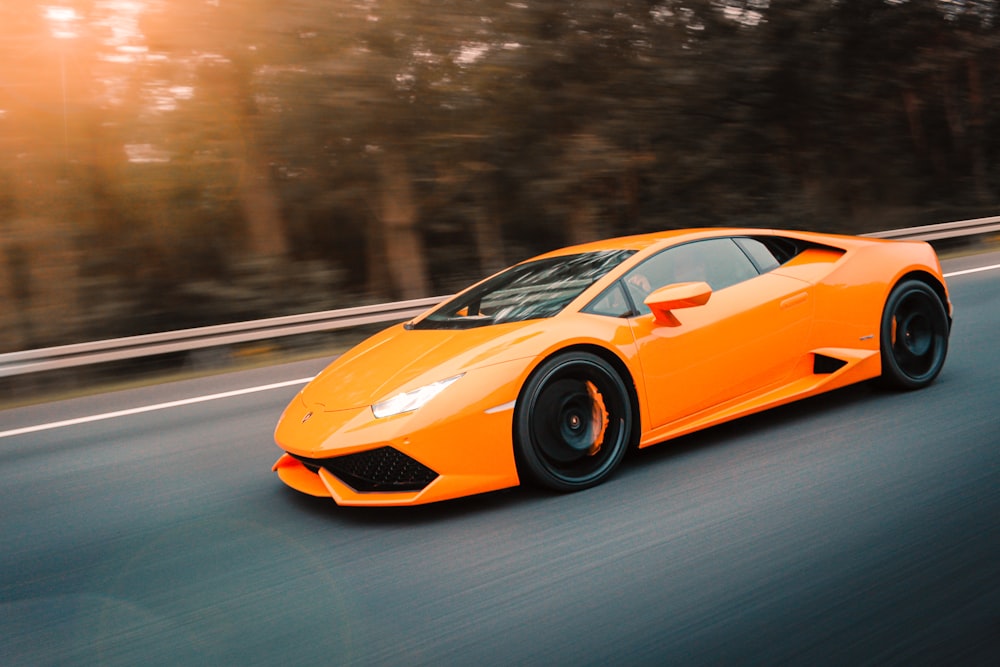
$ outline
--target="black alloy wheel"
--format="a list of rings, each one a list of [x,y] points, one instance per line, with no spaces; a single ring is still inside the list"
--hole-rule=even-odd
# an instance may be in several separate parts
[[[524,386],[515,411],[515,438],[517,458],[521,468],[538,484],[559,491],[573,491],[591,487],[604,481],[619,464],[628,448],[632,418],[630,393],[622,378],[612,365],[597,355],[581,351],[571,351],[557,355],[542,364]]]
[[[917,389],[931,384],[942,369],[947,352],[950,323],[944,304],[938,294],[927,284],[917,280],[907,280],[896,286],[891,292],[882,315],[881,332],[882,382],[888,386],[900,389]]]

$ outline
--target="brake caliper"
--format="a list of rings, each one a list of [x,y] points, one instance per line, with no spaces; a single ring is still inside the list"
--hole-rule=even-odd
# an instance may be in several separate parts
[[[592,443],[588,451],[588,455],[593,456],[600,450],[609,421],[608,413],[602,395],[591,381],[586,382],[588,394],[591,400],[592,412],[592,419],[591,430],[594,435]]]

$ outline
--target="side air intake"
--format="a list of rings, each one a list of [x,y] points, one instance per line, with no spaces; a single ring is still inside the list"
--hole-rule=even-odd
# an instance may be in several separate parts
[[[814,354],[814,363],[813,374],[830,374],[835,372],[847,364],[847,362],[840,359],[835,358],[820,354]]]

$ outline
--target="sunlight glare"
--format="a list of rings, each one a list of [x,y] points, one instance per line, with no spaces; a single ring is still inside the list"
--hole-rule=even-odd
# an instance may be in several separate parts
[[[44,18],[51,23],[52,36],[58,39],[70,39],[78,37],[78,33],[73,30],[72,24],[80,18],[76,11],[72,8],[56,6],[47,6],[42,8],[44,9]]]

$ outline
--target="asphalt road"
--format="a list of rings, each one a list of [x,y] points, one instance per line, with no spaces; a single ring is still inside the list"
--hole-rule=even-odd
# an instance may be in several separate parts
[[[921,392],[894,394],[863,384],[706,431],[635,455],[608,484],[579,494],[555,495],[518,489],[433,506],[403,509],[351,509],[301,496],[283,487],[269,469],[279,452],[270,441],[274,423],[297,385],[10,436],[12,429],[310,376],[322,363],[299,364],[0,412],[0,506],[0,665],[332,665],[445,664],[449,665],[1000,664],[1000,270],[950,278],[956,317],[949,359],[937,383]],[[946,270],[1000,263],[995,254],[947,262]]]

